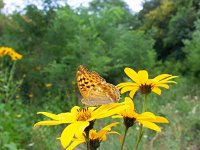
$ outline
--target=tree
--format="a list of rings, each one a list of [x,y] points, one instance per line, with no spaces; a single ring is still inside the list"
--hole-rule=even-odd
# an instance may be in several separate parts
[[[186,59],[185,63],[186,63],[188,70],[187,68],[187,73],[190,73],[191,70],[193,75],[194,74],[198,79],[200,76],[200,60],[199,62],[200,54],[200,41],[199,43],[200,39],[200,20],[198,20],[195,22],[196,28],[192,35],[192,39],[190,40],[185,40],[184,43],[185,44],[184,51],[186,54]]]
[[[191,34],[194,30],[194,23],[198,16],[197,9],[197,5],[196,7],[197,2],[193,0],[180,0],[176,1],[166,0],[152,0],[150,1],[146,1],[143,6],[144,6],[144,10],[142,10],[139,14],[141,20],[143,24],[142,29],[143,29],[154,38],[156,42],[154,46],[156,50],[158,55],[158,59],[164,60],[169,57],[172,57],[176,59],[181,61],[184,60],[184,53],[182,49],[183,47],[183,40],[185,39],[189,39],[191,38]]]

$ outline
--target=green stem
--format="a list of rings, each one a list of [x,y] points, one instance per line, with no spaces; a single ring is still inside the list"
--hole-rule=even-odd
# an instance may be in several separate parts
[[[87,150],[90,150],[90,144],[89,135],[89,131],[86,131],[86,135],[85,139],[86,137]]]
[[[143,125],[140,125],[140,128],[138,136],[137,141],[135,148],[135,150],[137,150],[142,137],[143,133]]]
[[[143,134],[143,126],[144,125],[140,124],[140,128],[137,140],[136,147],[135,145],[135,150],[137,150],[140,142],[142,138]],[[146,104],[147,98],[147,94],[144,95],[144,96],[142,108],[142,113],[146,111]]]
[[[142,113],[146,111],[146,104],[147,98],[147,94],[144,95],[142,110]]]
[[[7,70],[7,72],[5,76],[7,79],[6,78],[7,82],[4,84],[6,84],[5,95],[5,102],[8,102],[9,101],[11,97],[10,97],[12,90],[11,92],[12,87],[11,89],[11,83],[13,80],[14,73],[15,67],[16,62],[14,61],[12,64],[12,66],[10,70]]]
[[[121,150],[123,150],[123,148],[125,141],[128,129],[130,128],[128,127],[126,127],[125,131],[124,136],[121,147]]]

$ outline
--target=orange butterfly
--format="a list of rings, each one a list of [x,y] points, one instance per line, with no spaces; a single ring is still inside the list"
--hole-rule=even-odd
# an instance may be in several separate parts
[[[78,68],[76,75],[76,78],[78,86],[80,92],[83,97],[82,102],[83,103],[90,106],[107,104],[116,102],[119,100],[120,96],[119,90],[113,85],[109,83],[108,83],[97,73],[93,71],[91,72],[89,72],[87,68],[81,65]]]

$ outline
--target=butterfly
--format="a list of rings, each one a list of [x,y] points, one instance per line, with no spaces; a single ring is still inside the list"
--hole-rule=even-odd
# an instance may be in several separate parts
[[[107,83],[105,79],[101,77],[98,73],[93,71],[91,72],[89,72],[87,68],[81,65],[78,68],[76,75],[76,78],[78,86],[80,92],[83,97],[82,102],[83,103],[90,106],[99,105],[108,104],[116,102],[120,99],[120,95],[119,91],[113,84]]]

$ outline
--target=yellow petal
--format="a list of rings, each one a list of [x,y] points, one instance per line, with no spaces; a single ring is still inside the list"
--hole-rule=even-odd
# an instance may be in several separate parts
[[[129,97],[125,97],[125,101],[129,106],[128,110],[129,108],[130,110],[134,111],[134,104],[133,100]]]
[[[112,118],[123,118],[123,116],[119,115],[114,115],[116,116],[112,116]]]
[[[111,104],[103,105],[99,107],[99,108],[92,112],[92,118],[90,119],[97,119],[94,117],[101,116],[103,114],[107,113],[110,109],[114,109],[115,108],[124,105],[121,103],[113,103]]]
[[[61,113],[57,115],[51,113],[45,112],[39,112],[36,114],[43,114],[43,115],[48,117],[54,120],[59,121],[63,123],[70,123],[74,121],[75,121],[76,118],[77,117],[70,113]]]
[[[89,125],[89,122],[83,121],[78,121],[76,122],[75,122],[67,126],[63,131],[60,138],[62,146],[65,148],[69,145],[73,138],[75,134],[80,134],[80,132],[83,132],[85,128]]]
[[[43,112],[37,112],[37,114],[41,114],[45,116],[54,120],[59,120],[59,119],[58,115],[52,114],[53,113]]]
[[[146,82],[148,79],[148,72],[145,70],[140,70],[138,73],[139,79],[140,77],[140,82],[141,84],[146,83]]]
[[[117,85],[117,89],[118,87],[119,89],[126,86],[136,86],[138,84],[131,82],[123,82],[125,83],[121,83]]]
[[[135,94],[138,89],[139,88],[135,89],[134,89],[130,91],[129,95],[132,99],[133,98]]]
[[[153,120],[153,122],[160,123],[169,123],[169,122],[165,117],[157,116],[156,115],[156,120]]]
[[[162,80],[158,81],[158,83],[175,83],[176,84],[175,80],[174,82],[173,80],[172,82],[168,80],[172,79],[177,77],[179,76],[172,76],[167,78],[166,78]]]
[[[159,95],[161,94],[161,90],[157,87],[155,87],[152,89],[152,93],[153,92]]]
[[[103,135],[100,140],[102,141],[106,141],[107,140],[107,136],[105,135]]]
[[[167,83],[171,83],[178,84],[174,81],[168,81],[162,80],[164,81],[159,81],[159,84]]]
[[[35,124],[34,123],[34,127],[44,125],[57,125],[65,123],[66,122],[56,121],[41,121],[39,122]]]
[[[83,139],[78,139],[72,142],[72,144],[65,150],[74,150],[75,147],[84,142],[86,141]]]
[[[77,109],[78,110],[82,107],[76,106],[74,106],[71,110],[72,115],[73,114],[76,114],[77,113]]]
[[[129,68],[125,68],[124,70],[127,76],[137,83],[140,84],[140,79],[138,75],[133,69]]]
[[[121,89],[121,94],[126,93],[124,92],[130,91],[136,89],[138,89],[138,87],[128,86],[124,87]]]
[[[118,125],[119,123],[120,122],[116,122],[112,123],[108,125],[101,129],[102,130],[107,130],[107,131],[111,130],[111,128]]]
[[[149,122],[149,118],[150,119],[156,120],[156,117],[153,113],[149,112],[145,112],[143,113],[138,115],[137,120],[145,120],[143,119],[147,120],[147,118]]]
[[[114,122],[116,123],[112,123],[108,125],[103,128],[98,132],[97,131],[97,135],[96,139],[99,138],[100,138],[104,135],[107,134],[108,130],[109,132],[113,126],[116,126],[120,123],[118,122]]]
[[[107,140],[107,138],[106,134],[101,137],[100,138],[101,141],[103,141]],[[114,134],[121,135],[117,132],[113,131],[111,132],[106,133],[108,134]]]
[[[166,78],[162,80],[159,81],[165,81],[163,80],[167,81],[174,78],[177,78],[179,76],[171,76]]]
[[[167,74],[162,74],[157,76],[154,78],[154,79],[159,81],[169,77],[173,75]]]
[[[169,89],[169,86],[166,84],[158,84],[155,86],[160,87],[162,87],[168,89]]]
[[[129,106],[126,105],[122,105],[124,106],[120,106],[112,109],[106,112],[102,113],[101,114],[96,117],[98,118],[105,118],[111,116],[120,112],[124,110]]]
[[[140,120],[139,122],[142,124],[146,127],[153,130],[161,132],[159,131],[161,131],[160,127],[153,123],[148,121]]]
[[[113,134],[122,135],[120,133],[115,131],[110,131],[112,132],[108,132],[108,134]]]

